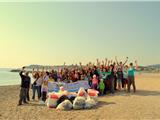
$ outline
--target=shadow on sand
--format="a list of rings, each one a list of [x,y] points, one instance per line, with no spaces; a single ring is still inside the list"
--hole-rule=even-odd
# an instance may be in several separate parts
[[[98,106],[96,107],[100,107],[110,105],[117,104],[114,102],[108,102],[102,101],[98,101]]]
[[[29,104],[25,104],[22,106],[45,106],[45,104],[42,104],[30,102]]]
[[[132,91],[129,93],[123,91],[122,93],[122,91],[120,92],[115,93],[114,97],[115,96],[118,96],[116,95],[121,96],[128,96],[132,95],[143,96],[160,96],[160,91],[156,91],[142,90],[137,90],[135,93]]]
[[[160,96],[160,91],[156,91],[142,90],[137,90],[137,92],[136,93],[132,93],[139,96]]]
[[[113,95],[110,97],[119,96],[130,96],[134,95],[139,96],[159,96],[160,98],[160,91],[156,91],[142,90],[137,90],[136,93],[132,93],[134,92],[132,90],[131,93],[128,93],[124,91],[118,92],[117,92]],[[111,105],[116,104],[115,102],[111,102],[99,101],[98,104],[94,109],[96,109],[103,106]],[[36,102],[31,102],[28,104],[23,105],[26,106],[46,106],[44,104],[34,103]],[[104,95],[106,96],[100,96],[102,97],[106,97],[111,95]]]

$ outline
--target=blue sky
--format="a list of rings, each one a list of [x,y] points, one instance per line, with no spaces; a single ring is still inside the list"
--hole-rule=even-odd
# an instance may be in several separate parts
[[[74,64],[79,62],[86,63],[90,61],[95,61],[96,58],[104,59],[106,57],[113,60],[116,55],[119,59],[124,60],[127,55],[130,61],[137,59],[141,65],[144,65],[160,63],[160,56],[158,55],[160,42],[160,13],[159,15],[160,7],[160,2],[31,2],[13,3],[7,2],[9,3],[0,3],[0,50],[1,58],[0,67],[18,67],[31,64],[56,65],[63,64],[64,60],[68,64]]]

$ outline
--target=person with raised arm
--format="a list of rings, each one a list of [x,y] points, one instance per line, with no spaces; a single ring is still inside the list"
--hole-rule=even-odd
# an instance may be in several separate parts
[[[108,60],[108,66],[110,66],[110,60]]]
[[[130,92],[130,87],[132,84],[134,92],[136,92],[135,78],[135,70],[139,69],[138,68],[137,59],[135,62],[135,66],[134,68],[133,63],[130,63],[128,70],[128,92]]]
[[[126,59],[124,63],[122,61],[118,62],[117,57],[117,55],[115,58],[117,65],[123,67],[128,61],[128,57],[126,57]]]
[[[109,81],[109,86],[111,95],[112,93],[113,95],[115,91],[114,86],[115,81],[114,74],[114,65],[110,65],[109,68],[108,72],[107,73]]]
[[[97,64],[96,63],[97,67],[101,65],[100,64],[98,57],[96,60]]]
[[[106,68],[107,64],[108,59],[106,57],[105,59],[105,66]]]
[[[123,74],[123,70],[124,66],[128,61],[128,57],[126,57],[126,59],[124,63],[121,61],[119,63],[116,56],[115,58],[117,65],[117,69],[116,67],[117,71],[117,74],[116,72],[117,78],[118,89],[121,90],[121,88],[124,88],[124,83]]]
[[[26,102],[27,95],[27,91],[29,86],[29,81],[30,83],[29,79],[26,78],[26,74],[28,74],[28,71],[25,75],[25,67],[23,67],[19,74],[21,78],[21,87],[20,91],[19,100],[18,106],[23,104],[22,103],[23,101],[24,104],[28,102]]]
[[[79,62],[80,67],[81,71],[83,68],[83,66],[81,62]]]

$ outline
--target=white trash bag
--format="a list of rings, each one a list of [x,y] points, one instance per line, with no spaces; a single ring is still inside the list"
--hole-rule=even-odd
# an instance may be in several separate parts
[[[72,108],[72,103],[68,100],[66,100],[64,101],[58,105],[56,109],[61,110],[71,110]]]
[[[95,107],[97,104],[94,99],[92,99],[88,96],[87,100],[85,102],[85,109],[89,109]]]
[[[85,105],[85,98],[83,97],[76,97],[74,101],[73,102],[73,109],[77,110],[82,109],[84,109]]]
[[[59,95],[53,92],[51,93],[50,94],[49,92],[48,97],[46,101],[47,107],[52,108],[56,108],[58,99],[59,99]]]
[[[87,93],[83,87],[81,87],[78,92],[77,96],[84,97],[86,98],[87,97]]]
[[[98,103],[98,96],[99,92],[93,89],[88,89],[87,93],[88,91],[88,97],[89,95],[91,99],[95,100],[96,103]]]

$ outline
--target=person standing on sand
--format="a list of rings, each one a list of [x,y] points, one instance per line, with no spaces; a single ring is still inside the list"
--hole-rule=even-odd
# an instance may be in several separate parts
[[[138,67],[137,61],[135,61],[135,65],[136,65],[134,68],[133,63],[130,63],[130,65],[128,69],[128,91],[130,94],[130,87],[132,84],[134,92],[136,92],[135,78],[135,75],[134,74],[136,69],[137,71]]]
[[[116,56],[115,58],[117,65],[117,69],[116,67],[117,71],[117,81],[116,81],[118,85],[118,89],[119,90],[121,90],[121,88],[124,88],[124,84],[123,75],[123,70],[125,65],[128,61],[128,57],[126,57],[126,60],[123,64],[121,60],[119,63]],[[117,85],[115,86],[116,88],[117,86]]]
[[[26,77],[25,78],[28,86],[27,87],[27,91],[26,95],[27,101],[30,101],[29,92],[30,87],[31,83],[31,79],[29,75],[29,72],[26,72]]]
[[[126,92],[126,87],[128,84],[128,65],[125,65],[124,69],[123,70],[123,77],[124,85],[124,89]]]
[[[27,94],[28,83],[30,82],[26,81],[29,79],[26,79],[26,75],[24,75],[25,69],[24,71],[25,67],[23,67],[19,74],[21,78],[21,86],[20,93],[19,98],[20,96],[18,106],[22,105],[22,100],[23,102],[23,103],[27,104],[26,100]]]
[[[35,79],[32,85],[32,90],[33,90],[33,96],[32,96],[32,100],[35,101],[35,94],[36,94],[36,90],[38,95],[38,100],[40,100],[40,98],[41,96],[40,96],[40,92],[42,91],[40,90],[39,84],[37,84],[37,81],[39,80],[40,77],[38,72],[35,73],[35,75],[33,75],[33,78]],[[32,74],[33,74],[33,73]]]
[[[97,76],[95,75],[93,75],[92,84],[92,89],[93,89],[97,90],[98,82]]]
[[[114,74],[114,65],[110,65],[109,69],[107,73],[109,81],[110,93],[113,94],[114,94],[115,91],[114,86],[115,81]]]

